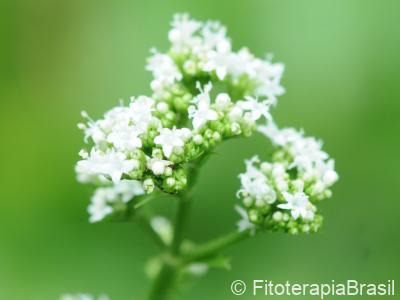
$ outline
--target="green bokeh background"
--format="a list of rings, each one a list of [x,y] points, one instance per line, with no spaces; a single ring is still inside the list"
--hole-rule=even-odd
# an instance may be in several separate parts
[[[338,0],[322,1],[257,0],[143,1],[54,0],[16,1],[2,0],[0,10],[1,36],[0,61],[0,144],[0,300],[51,300],[66,292],[106,292],[112,300],[143,299],[149,284],[143,272],[144,262],[158,251],[150,238],[134,223],[88,224],[86,210],[91,190],[75,182],[74,166],[82,141],[82,134],[76,127],[82,108],[98,117],[122,98],[149,92],[150,75],[144,69],[145,59],[153,45],[164,51],[168,45],[166,36],[170,19],[175,12],[188,12],[198,19],[219,19],[226,25],[236,48],[246,45],[258,55],[273,51],[276,61],[283,61],[287,66],[283,84],[288,90],[272,113],[280,125],[303,127],[307,133],[323,138],[326,150],[336,159],[340,180],[334,188],[334,197],[322,205],[326,222],[320,235],[295,237],[282,234],[261,235],[225,251],[233,257],[233,271],[214,270],[183,294],[182,299],[235,299],[229,289],[232,280],[268,279],[275,281],[319,282],[352,279],[375,282],[391,279],[400,280],[400,184],[399,180],[400,46],[399,1]],[[237,174],[243,170],[243,159],[269,150],[266,141],[259,135],[251,139],[230,141],[217,149],[219,153],[208,162],[201,173],[188,234],[197,241],[203,241],[233,229],[237,216],[233,209],[238,182]],[[175,203],[165,200],[159,209],[171,215]],[[237,299],[264,299],[247,295]]]

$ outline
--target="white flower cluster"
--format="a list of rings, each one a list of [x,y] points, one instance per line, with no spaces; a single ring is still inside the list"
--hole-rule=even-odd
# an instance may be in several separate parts
[[[279,84],[285,67],[280,63],[272,63],[270,59],[260,59],[255,57],[247,48],[243,48],[238,51],[233,51],[230,39],[226,35],[227,29],[219,23],[214,21],[202,22],[192,19],[186,14],[177,14],[171,23],[172,27],[169,33],[169,40],[171,44],[171,50],[166,54],[162,54],[153,49],[153,56],[148,59],[147,69],[153,73],[154,79],[151,85],[156,97],[162,97],[167,98],[171,91],[174,83],[179,86],[193,83],[193,78],[201,79],[207,81],[211,80],[224,82],[229,85],[233,95],[238,95],[238,99],[245,96],[259,97],[268,99],[272,103],[276,103],[276,97],[284,93],[284,88]]]
[[[96,222],[117,211],[128,208],[136,197],[151,192],[155,189],[172,194],[178,193],[186,188],[190,178],[187,178],[188,166],[208,153],[219,142],[232,137],[251,135],[257,128],[259,122],[268,122],[271,118],[269,110],[271,105],[275,103],[275,97],[284,91],[279,84],[283,69],[282,64],[272,64],[268,61],[255,58],[245,48],[236,53],[231,51],[231,46],[224,27],[215,22],[203,23],[189,19],[187,15],[177,15],[174,19],[169,36],[172,46],[168,54],[163,54],[154,50],[147,66],[154,76],[151,86],[154,92],[151,97],[144,96],[132,97],[128,105],[120,105],[105,113],[104,117],[98,120],[91,119],[86,112],[82,113],[87,122],[78,125],[85,132],[85,140],[89,145],[89,149],[81,150],[80,155],[82,159],[77,163],[76,170],[80,182],[98,185],[88,209],[91,222]],[[214,93],[213,84],[219,86],[222,80],[227,84],[227,92]]]
[[[133,198],[144,194],[144,189],[142,184],[140,181],[132,180],[121,180],[121,181],[113,185],[106,187],[101,187],[97,189],[92,197],[91,203],[88,208],[88,211],[90,215],[90,222],[95,222],[99,221],[103,219],[108,215],[112,213],[116,210],[118,206],[122,205],[122,207]]]
[[[338,175],[334,169],[334,162],[322,148],[322,143],[314,138],[304,136],[303,133],[291,128],[279,129],[270,121],[268,126],[260,126],[259,130],[271,139],[276,149],[273,154],[271,162],[261,162],[257,156],[246,162],[246,172],[239,175],[241,182],[241,188],[236,195],[242,200],[243,208],[238,209],[243,218],[239,224],[241,230],[256,226],[272,230],[282,229],[293,234],[301,232],[317,232],[322,222],[322,217],[316,214],[317,210],[316,203],[332,196],[330,188],[338,179]]]

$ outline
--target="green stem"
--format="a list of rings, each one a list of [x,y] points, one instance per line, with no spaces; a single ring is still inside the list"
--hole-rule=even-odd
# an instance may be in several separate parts
[[[185,229],[186,229],[188,220],[191,203],[191,198],[186,192],[179,200],[177,215],[175,219],[174,230],[174,234],[172,242],[170,251],[173,256],[180,256],[180,250],[181,244],[184,238]]]
[[[169,298],[171,294],[179,267],[176,262],[179,260],[181,244],[184,238],[185,229],[187,228],[187,223],[189,215],[191,200],[191,190],[197,178],[198,170],[199,166],[191,165],[189,168],[189,178],[190,180],[188,189],[184,193],[180,195],[178,203],[178,209],[174,226],[174,233],[173,240],[166,256],[165,257],[161,270],[154,282],[148,298],[148,300],[164,300]]]
[[[197,247],[192,251],[181,256],[181,262],[185,264],[192,262],[197,261],[208,258],[216,254],[225,248],[246,239],[251,236],[251,230],[240,231],[236,231],[221,237],[217,238]]]
[[[164,300],[169,298],[171,294],[171,289],[175,280],[177,268],[166,260],[165,260],[159,273],[154,282],[148,298],[148,300]]]
[[[192,198],[193,188],[197,180],[199,170],[209,156],[205,153],[195,161],[194,161],[187,165],[188,171],[188,186],[186,191],[179,195],[178,209],[174,225],[174,234],[172,243],[165,256],[161,270],[154,282],[148,298],[148,300],[164,300],[169,298],[173,289],[180,265],[181,253],[181,245],[184,239],[185,230],[186,230],[189,217],[190,207]]]

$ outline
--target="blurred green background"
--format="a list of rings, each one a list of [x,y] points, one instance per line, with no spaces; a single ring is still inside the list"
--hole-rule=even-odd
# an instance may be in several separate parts
[[[304,128],[308,134],[319,136],[325,141],[325,148],[336,160],[341,181],[334,187],[334,197],[322,205],[326,222],[320,235],[295,237],[282,234],[261,235],[225,251],[234,257],[232,271],[214,270],[190,290],[184,293],[182,299],[234,299],[229,290],[232,280],[268,279],[275,281],[319,282],[352,279],[375,282],[391,279],[400,280],[400,184],[399,180],[400,46],[399,1],[338,0],[322,1],[257,0],[145,1],[54,0],[16,1],[2,0],[0,12],[1,33],[0,167],[0,300],[51,300],[66,292],[108,293],[112,300],[142,299],[150,285],[143,272],[144,262],[158,251],[150,238],[134,223],[88,224],[86,209],[91,189],[75,182],[74,166],[82,143],[82,134],[76,127],[82,108],[96,118],[117,103],[118,99],[149,92],[150,75],[143,68],[151,47],[168,48],[167,33],[172,15],[177,12],[188,12],[197,19],[217,19],[226,24],[235,47],[248,46],[257,56],[272,51],[277,61],[283,61],[287,67],[283,83],[287,91],[273,112],[278,124]],[[231,141],[221,146],[201,172],[189,233],[198,242],[232,230],[238,217],[233,210],[238,183],[237,174],[244,169],[243,159],[268,150],[266,141],[259,135],[251,139]],[[162,210],[171,215],[175,205],[163,202]],[[247,295],[239,299],[256,299]]]

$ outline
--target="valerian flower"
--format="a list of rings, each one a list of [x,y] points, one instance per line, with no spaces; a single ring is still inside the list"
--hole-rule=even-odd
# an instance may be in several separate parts
[[[330,197],[332,193],[329,189],[339,178],[334,168],[333,160],[329,159],[329,155],[321,149],[323,143],[311,137],[305,137],[303,133],[291,128],[278,129],[271,120],[267,126],[260,126],[259,130],[271,139],[276,149],[272,155],[270,162],[266,161],[262,162],[256,157],[246,161],[246,172],[239,175],[241,182],[241,187],[237,194],[247,212],[247,219],[258,227],[270,230],[277,230],[281,229],[293,234],[301,232],[314,232],[318,230],[323,219],[317,212],[317,202]]]
[[[161,146],[165,156],[169,159],[174,149],[178,149],[183,147],[185,143],[185,139],[188,135],[185,135],[186,130],[184,129],[178,129],[174,128],[172,129],[166,128],[162,128],[159,135],[154,138],[154,143],[159,145]]]
[[[201,127],[209,121],[213,121],[217,119],[219,114],[214,110],[210,109],[210,102],[211,102],[209,94],[212,88],[211,82],[204,87],[204,90],[201,90],[200,84],[198,87],[201,93],[192,101],[197,105],[188,107],[188,114],[189,118],[193,119],[192,123],[195,130]]]
[[[270,55],[264,59],[258,58],[246,48],[235,50],[224,26],[214,21],[203,22],[191,19],[186,13],[174,16],[168,36],[171,46],[167,52],[152,49],[145,68],[152,73],[153,79],[151,83],[152,95],[132,97],[127,105],[121,104],[106,112],[102,118],[93,121],[86,112],[82,114],[87,123],[78,125],[84,132],[87,148],[80,152],[81,158],[76,167],[79,181],[93,184],[97,187],[88,210],[92,222],[100,221],[144,194],[159,191],[170,194],[178,194],[188,187],[188,168],[199,159],[209,154],[216,145],[229,138],[250,136],[257,130],[265,134],[272,142],[276,150],[269,161],[262,161],[257,158],[246,161],[246,172],[240,175],[241,187],[238,193],[247,216],[242,223],[242,228],[249,223],[255,228],[283,229],[293,233],[300,231],[315,231],[320,224],[321,218],[316,212],[315,202],[331,196],[330,188],[338,179],[333,160],[322,149],[322,141],[304,136],[303,132],[290,128],[278,129],[272,120],[271,109],[277,102],[277,97],[285,92],[280,83],[284,70],[283,63],[273,63]],[[139,186],[133,193],[120,192],[121,184]],[[301,202],[304,206],[295,206]]]
[[[224,39],[216,44],[216,49],[209,52],[207,59],[207,63],[204,64],[203,69],[204,71],[209,72],[215,71],[216,74],[219,80],[224,80],[225,76],[227,75],[228,71],[231,66],[233,62],[233,57],[231,51],[231,46],[229,42]]]
[[[282,192],[283,196],[287,203],[283,204],[279,204],[278,207],[279,208],[287,210],[290,210],[291,212],[292,217],[296,220],[297,219],[301,216],[304,220],[312,220],[314,216],[313,207],[311,203],[309,202],[308,197],[304,192],[298,192],[294,194],[286,193],[288,192]]]
[[[128,159],[124,153],[112,151],[102,152],[93,148],[87,158],[78,162],[76,170],[78,174],[95,175],[102,175],[109,176],[115,183],[120,181],[123,174],[127,174],[139,165],[138,161],[134,159]]]

